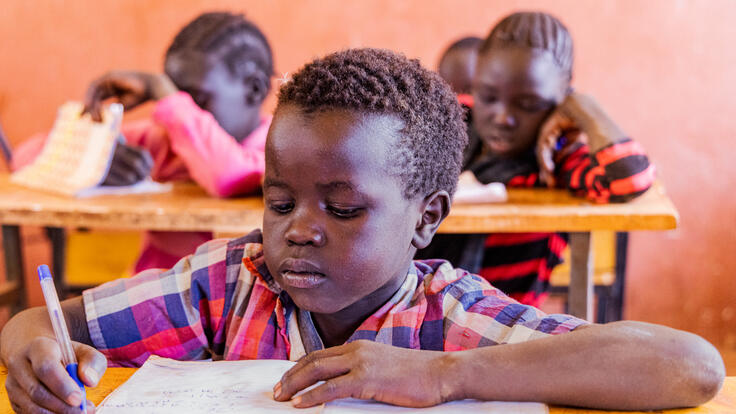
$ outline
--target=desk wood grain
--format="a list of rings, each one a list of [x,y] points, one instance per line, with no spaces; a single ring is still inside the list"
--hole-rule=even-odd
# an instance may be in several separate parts
[[[64,227],[84,227],[135,230],[206,231],[243,234],[261,226],[264,206],[261,197],[218,199],[210,197],[199,187],[190,183],[177,183],[171,192],[156,194],[142,194],[119,196],[99,196],[91,198],[76,199],[30,189],[11,184],[7,175],[0,175],[0,223],[7,224]],[[456,205],[440,228],[440,232],[453,233],[566,231],[576,232],[598,230],[664,230],[677,228],[679,215],[661,185],[657,184],[644,195],[629,203],[596,205],[572,196],[565,190],[527,189],[509,189],[509,202],[497,204]]]
[[[723,387],[714,399],[699,407],[687,409],[656,411],[656,413],[675,414],[686,413],[711,414],[732,413],[736,412],[736,377],[727,377]],[[97,405],[111,392],[131,376],[135,372],[136,368],[108,368],[97,388],[87,388],[88,399]],[[578,409],[552,406],[549,414],[629,414],[636,413],[630,411],[622,412]],[[13,413],[5,387],[0,390],[0,414]],[[7,376],[7,370],[0,366],[0,379],[4,383]]]

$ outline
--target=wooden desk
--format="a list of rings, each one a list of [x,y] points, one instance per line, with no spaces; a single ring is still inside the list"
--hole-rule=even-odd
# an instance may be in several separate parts
[[[106,196],[84,199],[73,199],[28,189],[11,184],[7,175],[0,175],[0,221],[3,225],[3,236],[8,274],[11,280],[22,280],[18,231],[18,225],[107,228],[137,230],[210,231],[221,233],[244,233],[261,226],[263,206],[260,196],[235,199],[213,199],[195,184],[177,184],[171,193],[118,196]],[[500,204],[456,205],[438,231],[446,233],[474,233],[560,231],[571,232],[571,280],[569,294],[569,309],[571,314],[591,320],[592,314],[592,263],[590,243],[590,230],[666,230],[676,228],[680,216],[660,185],[656,184],[650,191],[632,202],[624,204],[595,205],[572,196],[565,190],[523,189],[509,189],[509,202]]]
[[[658,411],[657,413],[673,414],[678,413],[721,413],[736,412],[736,377],[727,377],[723,387],[714,399],[699,407],[691,409]],[[131,376],[135,372],[136,368],[108,368],[97,388],[87,389],[87,398],[97,405],[111,392]],[[616,413],[622,414],[627,413],[635,413],[630,411],[622,412],[590,410],[551,406],[549,414],[580,414],[587,413],[591,414]],[[0,414],[13,413],[5,387],[4,386],[0,390]],[[4,367],[0,367],[0,379],[4,383],[7,376],[7,372]]]

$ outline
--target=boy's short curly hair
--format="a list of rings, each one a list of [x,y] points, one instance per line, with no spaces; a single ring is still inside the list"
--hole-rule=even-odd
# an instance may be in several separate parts
[[[437,190],[444,190],[453,195],[461,168],[463,151],[467,143],[466,127],[463,121],[463,111],[450,87],[435,73],[423,68],[418,60],[410,59],[388,50],[365,48],[344,50],[313,61],[302,68],[287,82],[281,87],[278,96],[278,106],[294,104],[307,113],[334,109],[396,116],[403,121],[402,137],[393,153],[395,157],[389,162],[396,167],[394,171],[404,183],[404,197],[426,196]]]

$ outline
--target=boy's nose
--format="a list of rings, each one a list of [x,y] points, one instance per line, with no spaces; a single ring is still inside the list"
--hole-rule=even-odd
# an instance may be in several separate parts
[[[286,240],[288,245],[305,245],[322,246],[325,240],[325,236],[317,224],[314,220],[310,220],[306,217],[295,217],[285,235]]]
[[[516,120],[512,113],[506,106],[502,105],[497,105],[494,112],[493,117],[493,121],[495,125],[506,127],[514,127],[516,124]]]

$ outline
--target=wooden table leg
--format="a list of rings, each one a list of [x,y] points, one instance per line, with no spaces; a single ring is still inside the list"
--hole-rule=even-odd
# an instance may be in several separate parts
[[[2,244],[4,255],[6,274],[6,281],[4,285],[0,285],[0,305],[12,305],[11,312],[15,313],[23,309],[25,306],[24,272],[23,260],[19,225],[2,225]]]
[[[568,307],[571,315],[593,322],[593,252],[591,238],[591,234],[587,232],[570,233],[571,264],[570,267],[571,271],[568,299]]]
[[[51,244],[52,252],[52,273],[56,289],[60,299],[64,299],[67,297],[68,289],[65,276],[66,244],[66,232],[64,228],[52,227],[46,227],[45,229],[48,238]]]

